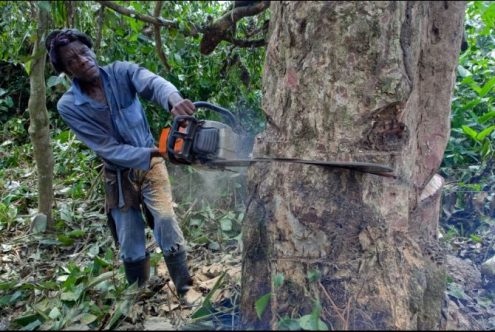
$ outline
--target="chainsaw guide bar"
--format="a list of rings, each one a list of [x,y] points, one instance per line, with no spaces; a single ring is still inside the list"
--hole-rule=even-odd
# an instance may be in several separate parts
[[[214,160],[206,162],[205,165],[216,167],[246,167],[258,162],[283,162],[304,164],[335,168],[343,168],[368,173],[370,173],[383,176],[394,177],[393,169],[387,166],[379,164],[362,162],[345,162],[333,161],[309,160],[286,158],[256,158],[252,159],[221,160]]]

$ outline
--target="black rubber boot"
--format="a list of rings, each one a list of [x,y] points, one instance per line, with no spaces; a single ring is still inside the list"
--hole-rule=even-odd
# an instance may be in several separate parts
[[[146,252],[146,257],[140,261],[132,262],[124,262],[125,274],[129,285],[131,285],[137,281],[138,281],[138,286],[140,287],[148,281],[150,274],[150,256],[148,252]]]
[[[172,280],[176,288],[177,292],[179,296],[183,296],[191,287],[193,285],[193,281],[189,273],[187,264],[186,251],[182,249],[182,251],[166,255],[164,255],[165,262]]]

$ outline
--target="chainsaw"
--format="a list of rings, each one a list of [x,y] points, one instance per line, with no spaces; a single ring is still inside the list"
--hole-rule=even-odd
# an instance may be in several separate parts
[[[205,108],[220,114],[225,122],[221,122],[209,120],[200,120],[193,116],[176,116],[171,127],[163,128],[159,142],[159,149],[161,154],[174,164],[189,165],[216,170],[223,170],[235,167],[243,167],[262,162],[286,162],[337,168],[342,168],[394,178],[393,169],[387,166],[374,163],[338,161],[307,160],[293,158],[273,157],[252,158],[249,154],[250,137],[244,134],[236,119],[232,113],[226,109],[207,102],[198,101],[193,103],[196,108]]]

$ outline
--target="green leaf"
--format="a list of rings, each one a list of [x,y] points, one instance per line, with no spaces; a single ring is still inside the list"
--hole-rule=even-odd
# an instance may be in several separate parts
[[[58,76],[50,76],[48,79],[46,84],[48,89],[59,84],[61,80],[60,79]]]
[[[477,137],[478,133],[474,130],[468,126],[464,125],[462,127],[463,132],[474,140],[477,141]]]
[[[232,230],[232,220],[227,218],[224,218],[220,220],[221,226],[222,231],[227,232]]]
[[[88,256],[92,258],[95,258],[95,262],[101,266],[108,266],[108,263],[106,262],[102,262],[102,259],[97,257],[100,251],[100,248],[98,244],[96,243],[95,242],[88,250]]]
[[[12,108],[14,105],[13,98],[12,100],[11,96],[7,96],[6,100],[5,98],[5,103],[7,107]]]
[[[23,292],[19,290],[17,291],[13,294],[10,296],[9,297],[9,304],[11,304],[15,303],[18,299],[22,297],[23,293]]]
[[[199,226],[204,222],[200,219],[191,218],[189,222],[190,226]]]
[[[495,118],[495,111],[490,111],[479,117],[477,121],[481,124],[485,123]]]
[[[471,240],[476,243],[481,243],[482,241],[481,237],[474,234],[471,234],[470,237]]]
[[[39,244],[48,245],[61,245],[61,242],[57,240],[53,239],[41,239],[39,242]]]
[[[130,305],[130,301],[129,300],[125,300],[123,301],[118,303],[115,310],[112,315],[112,316],[107,324],[104,329],[106,330],[111,329],[113,329],[114,326],[119,320],[122,316],[126,315],[129,309]]]
[[[183,35],[179,34],[175,40],[176,48],[179,49],[179,50],[184,48],[185,46],[185,39]]]
[[[65,246],[69,246],[73,244],[74,242],[74,240],[63,234],[59,234],[58,236],[57,234],[57,239],[59,240],[61,244]]]
[[[211,298],[216,291],[220,286],[222,281],[226,274],[226,272],[223,272],[221,276],[218,279],[215,284],[205,298],[200,308],[197,309],[191,316],[192,319],[196,319],[205,316],[209,315],[212,313],[213,309],[211,302]]]
[[[278,326],[278,330],[280,330],[285,331],[283,330],[294,331],[301,330],[301,327],[299,323],[299,320],[291,319],[287,317],[282,318],[277,324]]]
[[[24,63],[24,67],[29,77],[31,70],[32,59],[29,60]]]
[[[71,238],[79,238],[85,235],[86,233],[86,231],[84,230],[78,229],[80,230],[72,230],[71,232],[67,233],[67,236]]]
[[[174,58],[178,65],[181,65],[182,64],[182,60],[181,56],[177,53],[175,53],[174,56]]]
[[[449,295],[462,300],[466,298],[466,295],[463,290],[462,287],[455,283],[451,283],[449,286],[450,290],[449,288],[448,293]]]
[[[258,317],[261,321],[261,317],[265,310],[270,300],[271,296],[271,292],[268,293],[260,297],[255,303],[255,309]]]
[[[25,326],[31,323],[36,321],[36,320],[40,319],[40,315],[36,313],[30,313],[15,319],[14,320],[15,323],[22,326]]]
[[[6,282],[0,282],[0,290],[11,290],[14,286],[17,283],[14,281],[8,281]]]
[[[279,288],[283,284],[284,280],[284,274],[282,273],[278,273],[274,278],[274,286],[275,288]]]
[[[479,95],[481,88],[477,85],[472,76],[466,76],[461,82],[466,84]]]
[[[482,19],[485,24],[487,28],[494,28],[495,22],[495,3],[492,2],[483,12],[481,15]]]
[[[39,327],[42,323],[40,320],[36,320],[32,322],[20,329],[22,331],[32,331]]]
[[[490,141],[488,140],[484,140],[483,145],[481,149],[482,155],[483,157],[487,157],[491,152],[492,151]]]
[[[80,322],[83,324],[87,324],[86,325],[90,324],[95,321],[98,317],[92,314],[86,313],[80,318]]]
[[[113,271],[108,271],[94,278],[89,282],[88,283],[86,287],[88,289],[104,281],[112,278],[115,274]]]
[[[68,130],[64,131],[63,131],[55,137],[55,139],[60,141],[60,143],[67,143],[71,137],[71,132]]]
[[[495,76],[494,76],[482,87],[479,93],[480,98],[481,97],[484,97],[495,85]]]
[[[47,227],[47,216],[43,214],[39,213],[33,218],[32,223],[32,229],[33,233],[37,234],[38,233],[44,233]]]
[[[457,68],[460,76],[463,77],[471,76],[472,74],[469,70],[465,69],[462,65],[458,65],[458,67]]]
[[[11,220],[15,219],[15,216],[16,218],[18,212],[17,207],[13,206],[9,206],[7,211],[7,215]]]
[[[77,301],[79,297],[80,294],[78,294],[74,292],[65,292],[63,293],[62,293],[60,298],[64,301]]]
[[[319,280],[321,276],[321,272],[318,270],[311,270],[313,271],[309,271],[307,275],[308,279],[310,282],[314,282]]]
[[[492,126],[487,128],[486,128],[480,132],[476,135],[476,140],[480,141],[482,140],[489,135],[495,130],[495,125]]]
[[[308,314],[310,315],[305,315],[300,318],[299,319],[299,323],[302,329],[305,330],[313,330],[311,331],[320,330],[329,330],[327,325],[322,321],[318,318],[315,319],[312,314]]]
[[[72,220],[72,214],[67,205],[62,205],[59,212],[60,214],[60,218],[65,221],[70,223]]]
[[[52,308],[52,309],[48,315],[51,319],[55,320],[57,318],[61,316],[61,314],[60,310],[56,307]]]
[[[0,298],[0,307],[4,306],[10,303],[11,295],[5,295],[1,297]]]

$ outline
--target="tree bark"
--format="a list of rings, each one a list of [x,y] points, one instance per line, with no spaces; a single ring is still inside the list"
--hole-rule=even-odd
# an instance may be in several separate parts
[[[45,70],[46,49],[44,45],[44,39],[48,30],[49,13],[41,7],[38,7],[38,23],[32,56],[31,70],[29,74],[30,78],[30,96],[28,104],[28,108],[30,117],[30,125],[28,130],[31,138],[38,174],[38,211],[47,217],[47,227],[52,229],[52,216],[51,214],[53,202],[53,156],[50,144],[50,137],[48,113],[46,106],[46,94],[44,70]]]
[[[397,178],[390,178],[344,170],[280,163],[253,165],[249,170],[250,197],[243,225],[243,255],[241,321],[245,327],[275,329],[283,316],[296,318],[311,313],[318,301],[322,304],[321,318],[332,329],[442,329],[441,315],[446,279],[443,250],[437,236],[442,178],[435,174],[442,160],[450,129],[449,121],[450,105],[463,30],[465,2],[271,2],[270,38],[267,49],[263,81],[263,106],[268,122],[267,130],[257,137],[253,153],[255,157],[281,157],[328,160],[374,162],[393,166]],[[271,291],[270,304],[259,320],[255,310],[256,300]],[[275,288],[274,276],[281,273],[285,278],[283,285]],[[310,271],[320,271],[319,281],[308,280]]]

